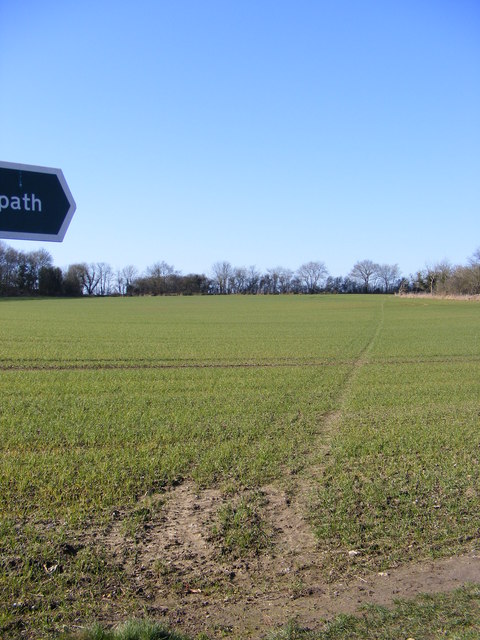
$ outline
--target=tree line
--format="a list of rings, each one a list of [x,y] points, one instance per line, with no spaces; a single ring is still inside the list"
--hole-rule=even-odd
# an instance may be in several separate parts
[[[397,264],[379,264],[367,259],[356,262],[347,276],[331,276],[323,261],[312,261],[304,263],[296,271],[279,266],[262,272],[255,267],[233,266],[227,260],[214,263],[209,274],[192,273],[185,275],[163,261],[154,264],[141,273],[131,264],[116,271],[106,262],[70,264],[65,270],[55,266],[51,255],[44,249],[28,252],[18,251],[0,240],[0,296],[77,296],[194,295],[261,294],[368,293],[422,292],[448,294],[473,295],[480,294],[480,247],[476,250],[466,264],[454,266],[446,261],[438,262],[404,278]]]

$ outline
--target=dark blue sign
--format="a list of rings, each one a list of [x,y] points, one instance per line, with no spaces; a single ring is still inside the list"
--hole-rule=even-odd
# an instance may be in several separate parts
[[[61,170],[52,168],[10,163],[0,161],[0,238],[31,240],[56,241],[61,243],[75,211],[76,206]]]

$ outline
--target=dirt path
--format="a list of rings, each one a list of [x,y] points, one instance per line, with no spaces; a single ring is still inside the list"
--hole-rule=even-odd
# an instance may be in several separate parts
[[[227,632],[231,638],[260,638],[293,619],[306,628],[317,629],[326,620],[340,613],[354,613],[364,603],[388,605],[398,598],[410,598],[422,593],[446,592],[469,582],[480,582],[480,553],[472,552],[466,555],[394,568],[383,573],[356,575],[347,582],[327,582],[324,571],[329,559],[317,550],[315,538],[297,502],[292,500],[284,491],[273,486],[265,487],[262,492],[264,500],[263,515],[271,524],[273,545],[268,551],[255,557],[227,561],[212,537],[212,528],[218,509],[224,501],[219,491],[211,490],[197,492],[193,484],[185,483],[171,490],[158,520],[149,523],[136,540],[136,545],[121,533],[121,523],[109,533],[104,542],[117,562],[123,565],[126,575],[143,602],[143,613],[194,635],[204,631],[212,638],[224,637]]]

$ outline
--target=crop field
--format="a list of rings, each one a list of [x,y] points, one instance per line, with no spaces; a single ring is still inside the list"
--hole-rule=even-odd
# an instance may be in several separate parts
[[[261,638],[290,623],[282,637],[303,637],[300,627],[310,628],[309,638],[386,637],[387,617],[398,632],[424,600],[383,615],[379,636],[368,632],[352,635],[360,618],[335,618],[337,614],[358,614],[358,605],[365,602],[362,583],[384,594],[371,604],[391,604],[396,596],[414,597],[418,592],[394,587],[395,576],[422,575],[431,567],[425,590],[450,592],[449,613],[438,617],[438,635],[422,635],[421,620],[415,623],[415,638],[439,637],[455,617],[457,637],[475,637],[480,631],[480,618],[459,611],[468,600],[468,611],[480,611],[478,588],[453,593],[463,580],[442,581],[454,556],[465,570],[466,582],[480,582],[480,445],[480,305],[474,302],[354,295],[350,296],[244,296],[0,300],[0,637],[37,639],[77,633],[97,621],[108,627],[135,617],[155,619],[193,638]]]

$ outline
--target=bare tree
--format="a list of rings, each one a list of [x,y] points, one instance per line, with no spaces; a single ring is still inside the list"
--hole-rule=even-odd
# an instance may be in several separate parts
[[[361,261],[357,261],[350,272],[349,276],[358,282],[362,283],[365,292],[368,292],[370,284],[377,274],[379,269],[379,265],[370,260],[366,259]]]
[[[328,274],[328,271],[324,263],[319,261],[311,261],[300,266],[297,271],[297,276],[307,292],[310,293],[314,293],[319,291],[322,283]]]
[[[469,260],[470,278],[469,276],[470,284],[470,288],[473,293],[476,294],[480,293],[480,247],[476,249],[476,250],[472,256]]]
[[[164,294],[169,293],[172,287],[172,280],[180,273],[176,271],[173,266],[168,264],[164,261],[158,262],[147,268],[147,278],[150,280],[152,292],[156,294]]]
[[[397,264],[394,265],[383,264],[379,265],[376,274],[378,279],[382,284],[383,288],[386,293],[390,292],[398,281],[400,277],[401,273],[399,268]]]
[[[98,294],[102,296],[109,295],[111,292],[111,286],[113,275],[112,269],[110,265],[106,263],[102,262],[97,264],[98,280]]]
[[[126,292],[125,280],[121,269],[117,269],[114,276],[114,293],[118,295],[124,296]]]
[[[476,295],[480,294],[480,263],[476,266],[457,266],[446,284],[445,293],[465,295]]]
[[[268,278],[265,278],[266,293],[274,294],[279,294],[279,275],[281,270],[280,266],[276,268],[271,268],[267,269]]]
[[[434,290],[439,293],[459,295],[476,295],[480,293],[480,249],[479,247],[468,260],[468,265],[464,266],[460,265],[453,267],[445,260],[424,271],[425,277],[429,276],[434,279],[434,286],[429,288],[431,292]]]
[[[218,290],[218,293],[223,294],[228,294],[230,290],[231,279],[233,275],[233,270],[231,264],[227,261],[220,262],[216,262],[212,267],[212,279]]]
[[[478,247],[473,254],[469,259],[469,265],[472,266],[480,266],[480,247]]]
[[[287,268],[278,267],[278,282],[279,292],[282,294],[290,293],[292,289],[292,280],[294,275],[292,270]]]
[[[261,275],[254,265],[251,265],[247,270],[246,292],[252,294],[257,294],[258,292]]]
[[[263,279],[263,289],[265,293],[278,294],[283,294],[291,292],[291,285],[293,276],[293,272],[289,269],[281,266],[267,269],[267,272]]]
[[[247,269],[244,267],[235,267],[230,278],[230,288],[232,293],[246,293],[247,273]]]
[[[438,262],[432,266],[427,265],[424,271],[424,281],[426,282],[428,289],[431,294],[440,287],[440,288],[444,289],[447,281],[451,275],[453,271],[452,265],[450,264],[448,260],[445,259],[439,262]]]
[[[121,272],[121,276],[123,281],[123,291],[122,295],[126,295],[130,293],[133,284],[138,275],[138,272],[135,266],[131,265],[128,265],[123,268]]]
[[[79,267],[83,267],[79,271],[80,276],[83,287],[86,294],[90,296],[95,294],[98,285],[100,280],[100,275],[96,264],[92,263],[88,264],[84,263]]]

